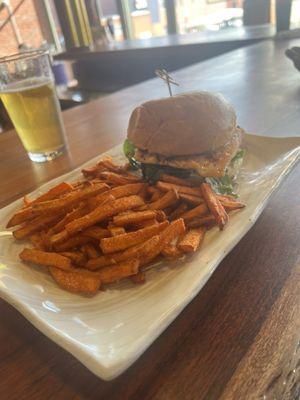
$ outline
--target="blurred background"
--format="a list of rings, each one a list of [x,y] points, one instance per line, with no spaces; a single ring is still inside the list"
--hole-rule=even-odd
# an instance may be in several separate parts
[[[0,0],[0,56],[5,56],[15,53],[38,48],[50,49],[59,98],[63,109],[69,108],[152,77],[155,67],[165,68],[171,71],[216,56],[225,52],[263,40],[268,40],[281,37],[282,32],[300,36],[300,0]],[[2,107],[0,110],[0,118],[2,129],[10,123]]]

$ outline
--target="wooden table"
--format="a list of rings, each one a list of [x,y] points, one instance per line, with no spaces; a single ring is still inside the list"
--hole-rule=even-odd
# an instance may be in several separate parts
[[[271,200],[256,224],[225,259],[203,289],[181,314],[128,371],[112,382],[104,382],[93,375],[69,354],[47,339],[9,305],[0,302],[0,399],[17,399],[80,399],[139,400],[166,399],[170,400],[261,399],[299,399],[300,391],[300,313],[300,250],[299,246],[300,232],[299,183],[300,171],[299,164],[285,180]],[[174,77],[181,83],[180,90],[198,89],[219,90],[232,101],[237,111],[240,124],[249,131],[270,135],[299,135],[300,119],[300,76],[284,56],[284,50],[298,42],[276,42],[269,41],[233,52],[177,72]],[[70,148],[69,153],[49,164],[40,165],[29,162],[14,132],[10,132],[0,135],[1,162],[0,175],[0,202],[3,206],[46,181],[67,171],[122,141],[125,136],[127,121],[132,108],[144,100],[165,95],[167,91],[159,81],[151,80],[64,113]]]

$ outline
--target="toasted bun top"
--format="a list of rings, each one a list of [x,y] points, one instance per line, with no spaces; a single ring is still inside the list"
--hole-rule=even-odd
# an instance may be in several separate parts
[[[172,97],[156,100],[149,101],[136,108],[131,115],[128,128],[128,137],[134,144],[138,148],[153,153],[160,154],[166,156],[174,156],[198,154],[205,152],[211,152],[225,145],[230,139],[236,127],[236,115],[234,109],[225,99],[221,94],[202,91],[183,94]]]

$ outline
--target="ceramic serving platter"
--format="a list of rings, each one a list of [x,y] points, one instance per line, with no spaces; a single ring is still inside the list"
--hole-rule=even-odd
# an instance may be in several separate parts
[[[150,269],[147,273],[147,282],[143,285],[135,285],[130,282],[124,282],[115,285],[91,298],[69,293],[59,288],[44,269],[22,264],[17,257],[24,244],[15,242],[10,232],[5,230],[5,224],[9,218],[22,204],[21,199],[0,210],[0,296],[12,305],[21,313],[39,330],[59,345],[71,353],[95,374],[104,379],[109,380],[119,375],[136,360],[199,292],[221,261],[247,232],[253,225],[261,213],[272,193],[295,164],[300,154],[300,137],[275,138],[246,135],[245,140],[246,156],[242,172],[239,178],[239,191],[241,200],[247,204],[246,208],[232,216],[228,225],[224,231],[220,232],[215,228],[209,231],[199,252],[183,262],[163,263]],[[30,195],[34,197],[46,191],[56,183],[65,180],[74,180],[80,176],[81,167],[69,173],[47,183]],[[117,161],[122,159],[122,147],[118,146],[107,153],[114,157]],[[83,165],[88,166],[94,164],[102,155]]]

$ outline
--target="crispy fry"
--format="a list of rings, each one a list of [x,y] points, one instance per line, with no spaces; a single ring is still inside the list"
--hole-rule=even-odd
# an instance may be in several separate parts
[[[131,281],[136,284],[144,284],[146,280],[146,277],[145,272],[144,272],[141,271],[136,274],[131,276]]]
[[[56,225],[51,228],[51,234],[58,233],[64,229],[66,224],[72,221],[73,220],[78,218],[84,215],[88,212],[88,209],[84,203],[80,205],[79,206],[79,207],[66,214]]]
[[[95,197],[93,197],[87,200],[87,203],[89,208],[89,212],[93,211],[96,208],[112,201],[116,199],[115,198],[113,195],[111,195],[110,191],[107,191],[100,195]]]
[[[103,183],[99,183],[70,193],[63,198],[46,201],[37,203],[32,206],[34,211],[38,211],[39,213],[46,214],[68,209],[72,206],[74,206],[82,201],[101,193],[109,189],[108,185]]]
[[[61,252],[60,254],[65,257],[69,258],[73,263],[79,266],[83,266],[86,262],[87,260],[85,254],[84,254],[79,251],[70,251],[68,252]]]
[[[170,213],[168,217],[171,221],[176,219],[180,217],[188,208],[187,204],[183,203],[180,203],[174,211]]]
[[[151,200],[149,201],[154,202],[161,198],[164,194],[164,192],[159,191],[161,190],[156,189],[156,191],[152,193]]]
[[[105,180],[114,184],[121,185],[125,185],[129,183],[137,182],[141,181],[139,180],[141,179],[133,175],[120,175],[113,172],[109,172],[105,171],[100,173],[100,176],[105,179]]]
[[[112,237],[118,236],[122,234],[125,234],[126,232],[124,228],[122,227],[120,227],[112,226],[108,228],[109,231]]]
[[[69,183],[66,182],[62,182],[52,188],[48,191],[35,199],[31,201],[28,199],[30,203],[26,205],[32,205],[37,203],[54,199],[64,194],[73,190],[73,186]]]
[[[162,223],[141,229],[137,231],[133,232],[126,233],[113,237],[101,239],[100,244],[101,249],[104,254],[113,253],[123,250],[127,248],[143,242],[152,236],[156,235],[163,230],[168,226],[168,221],[161,222]]]
[[[102,283],[106,284],[115,282],[133,275],[137,275],[139,266],[139,261],[138,259],[134,259],[132,260],[124,261],[124,262],[111,266],[105,267],[96,272],[100,279]]]
[[[40,230],[43,229],[49,228],[52,224],[57,222],[57,221],[60,217],[56,215],[51,215],[53,216],[49,216],[37,217],[29,222],[25,225],[23,227],[19,228],[13,232],[14,237],[17,239],[23,239]]]
[[[58,268],[53,267],[49,267],[49,270],[53,278],[59,286],[68,291],[76,293],[95,294],[99,289],[101,284],[101,280],[99,276],[91,272],[83,270],[80,271],[75,269],[75,270],[71,272],[64,271]]]
[[[170,190],[164,195],[156,201],[152,203],[149,204],[149,208],[153,210],[159,210],[164,209],[170,206],[175,204],[178,200],[179,197],[178,196],[177,192],[173,190]]]
[[[94,259],[99,257],[99,254],[95,247],[90,243],[88,243],[81,246],[82,253],[83,252],[85,254],[88,259]]]
[[[157,220],[157,219],[152,218],[152,219],[141,221],[135,224],[129,226],[134,230],[136,230],[144,228],[155,225],[157,225],[160,223]]]
[[[242,203],[235,200],[231,199],[228,197],[221,196],[217,196],[218,199],[221,203],[225,209],[227,211],[231,211],[243,208],[245,207],[245,204]]]
[[[68,270],[72,270],[71,260],[68,258],[56,253],[45,252],[40,250],[24,248],[19,256],[22,261],[30,262],[35,264],[47,266],[54,266],[60,269]]]
[[[97,270],[106,266],[112,265],[117,263],[117,262],[114,257],[116,255],[102,255],[97,258],[88,260],[88,261],[85,266],[88,269],[92,271],[95,270]],[[126,259],[125,257],[124,260]]]
[[[66,251],[70,249],[77,248],[77,247],[87,243],[89,243],[93,241],[93,239],[89,237],[84,235],[83,233],[80,233],[76,235],[71,237],[65,241],[61,243],[55,244],[54,247],[57,252],[62,252]]]
[[[206,230],[204,226],[200,228],[194,229],[190,229],[179,242],[178,245],[178,249],[186,253],[195,252],[199,247],[203,241]]]
[[[38,213],[34,212],[31,206],[27,206],[29,207],[23,208],[17,212],[11,217],[6,226],[6,228],[9,228],[18,225],[22,224],[22,223],[31,219],[35,217],[37,214]]]
[[[88,228],[83,232],[84,235],[96,240],[99,240],[103,238],[111,236],[110,235],[110,233],[108,229],[106,229],[96,226],[92,226]]]
[[[202,216],[208,213],[208,209],[207,205],[203,203],[192,209],[188,211],[181,215],[181,219],[182,217],[185,221],[188,220],[189,220],[195,217]]]
[[[30,242],[34,245],[34,247],[40,250],[45,250],[45,247],[43,239],[39,233],[38,233],[31,235],[29,238]]]
[[[61,243],[69,239],[70,235],[65,229],[60,232],[51,236],[50,239],[50,241],[51,245],[55,245],[59,243]]]
[[[183,253],[179,250],[177,246],[172,244],[167,244],[162,251],[162,253],[166,258],[171,259],[177,259],[183,256]]]
[[[194,205],[198,205],[204,203],[204,199],[202,197],[189,194],[180,193],[179,196],[180,198],[190,204]]]
[[[164,173],[160,175],[160,180],[164,182],[171,183],[177,185],[188,187],[194,187],[193,183],[187,179],[184,179],[176,177],[175,176]]]
[[[137,223],[142,221],[151,219],[156,218],[156,212],[151,210],[147,210],[145,211],[140,211],[124,213],[113,217],[113,223],[118,226],[124,226]]]
[[[96,165],[82,169],[81,171],[84,176],[88,178],[92,177],[96,177],[100,172],[104,171],[105,167],[102,165],[96,164]]]
[[[132,196],[126,197],[114,200],[110,203],[100,206],[90,213],[78,219],[73,221],[66,225],[66,230],[71,234],[73,234],[106,219],[115,215],[123,211],[133,209],[145,203],[143,201],[139,196],[134,195]]]
[[[211,213],[210,215],[194,218],[185,222],[188,228],[195,228],[203,226],[209,227],[210,226],[213,224],[216,224],[216,220],[214,216]]]
[[[227,214],[224,208],[212,190],[210,184],[206,183],[202,183],[201,186],[202,194],[207,204],[207,205],[211,212],[214,216],[217,222],[220,229],[221,230],[222,230],[229,219]]]
[[[162,182],[163,181],[159,181],[156,183],[156,187],[161,190],[164,191],[176,190],[179,194],[183,193],[185,194],[189,194],[202,197],[202,193],[200,188],[196,188],[185,186],[178,185],[170,183]]]

